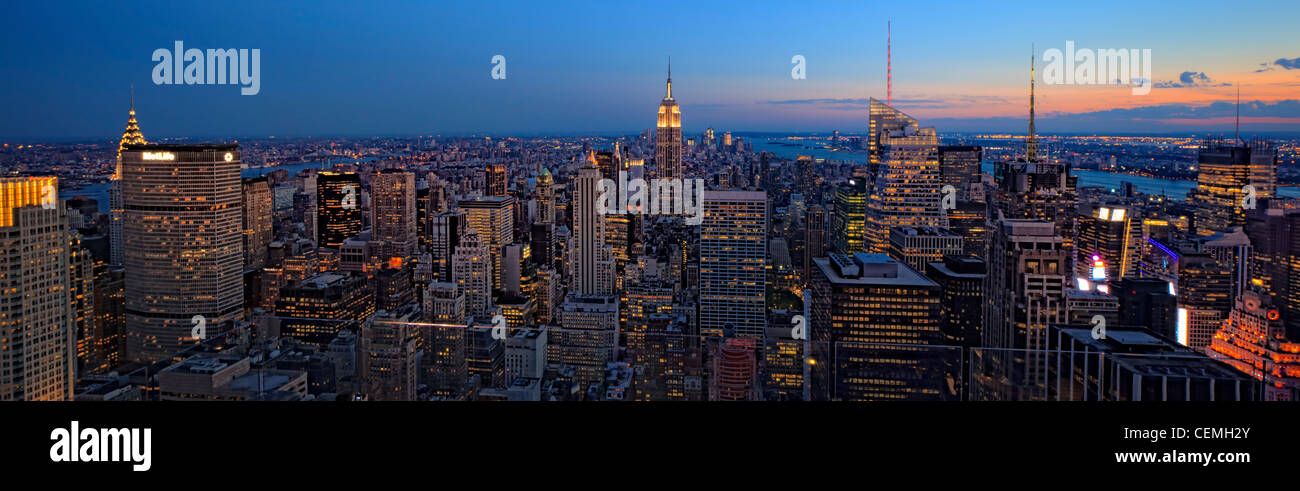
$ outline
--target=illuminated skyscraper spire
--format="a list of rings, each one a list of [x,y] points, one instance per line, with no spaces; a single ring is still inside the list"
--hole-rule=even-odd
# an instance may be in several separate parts
[[[110,264],[117,266],[124,264],[124,248],[123,231],[124,205],[120,180],[122,175],[121,153],[129,144],[147,144],[139,128],[134,109],[133,85],[131,89],[129,118],[120,141],[114,173],[111,177],[112,186],[110,190]]]
[[[672,100],[672,92],[671,69],[671,58],[669,57],[668,67],[667,88],[666,100]]]
[[[1026,140],[1026,160],[1032,162],[1037,160],[1038,146],[1038,141],[1036,135],[1035,121],[1034,94],[1036,72],[1035,69],[1035,52],[1031,46],[1031,87],[1029,109],[1029,117],[1028,136]]]
[[[682,163],[682,142],[681,115],[679,105],[672,97],[671,64],[671,59],[669,59],[666,97],[662,100],[657,112],[656,137],[656,150],[655,157],[657,177],[662,178],[683,178]]]
[[[121,153],[127,144],[145,144],[146,142],[141,133],[136,117],[134,106],[133,86],[132,85],[130,100],[129,118],[120,141],[117,155],[119,162],[114,176],[119,176],[121,172],[120,165],[120,161]]]
[[[887,105],[892,107],[892,21],[887,21]]]

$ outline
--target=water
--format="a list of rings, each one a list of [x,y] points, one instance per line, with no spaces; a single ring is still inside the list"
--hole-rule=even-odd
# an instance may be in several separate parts
[[[1196,187],[1195,181],[1185,180],[1176,180],[1090,170],[1071,169],[1071,174],[1078,177],[1078,187],[1097,187],[1118,192],[1124,182],[1131,182],[1139,192],[1149,194],[1164,194],[1174,199],[1185,200],[1188,192]],[[823,142],[776,139],[754,139],[751,144],[756,152],[766,151],[782,158],[793,159],[800,155],[804,155],[819,159],[852,161],[863,163],[867,162],[869,157],[866,153],[852,153],[844,151],[836,151],[818,147]],[[1278,196],[1286,198],[1300,198],[1300,187],[1278,187]],[[993,174],[993,168],[991,163],[986,162],[982,166],[983,172]],[[795,143],[796,146],[783,145],[784,142]]]

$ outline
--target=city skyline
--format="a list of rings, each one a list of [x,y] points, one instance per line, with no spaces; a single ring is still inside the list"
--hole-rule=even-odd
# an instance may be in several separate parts
[[[713,127],[739,131],[853,132],[864,127],[868,98],[885,95],[886,22],[891,22],[893,105],[947,132],[1021,130],[1024,122],[1026,57],[1033,49],[1041,65],[1046,51],[1074,42],[1079,49],[1152,49],[1154,88],[1147,96],[1132,95],[1127,87],[1048,85],[1039,80],[1039,133],[1230,133],[1234,123],[1238,83],[1242,92],[1241,123],[1245,134],[1295,133],[1300,127],[1300,103],[1294,95],[1300,84],[1300,43],[1285,36],[1284,16],[1265,15],[1277,5],[1236,6],[1239,12],[1226,18],[1204,14],[1205,8],[1170,9],[1122,3],[1073,7],[1024,3],[993,10],[945,2],[923,13],[855,3],[827,4],[811,9],[762,4],[667,5],[680,13],[661,27],[626,6],[576,3],[567,7],[463,5],[362,8],[326,2],[306,13],[287,6],[256,6],[269,14],[258,18],[240,16],[243,6],[160,8],[158,3],[133,11],[97,4],[21,5],[3,22],[6,33],[25,41],[0,48],[16,76],[0,80],[1,97],[14,116],[0,123],[5,142],[96,140],[119,131],[117,119],[133,85],[139,112],[150,115],[142,130],[159,138],[220,138],[367,135],[491,135],[628,134],[655,126],[629,94],[662,93],[662,72],[670,56],[677,65],[678,99],[691,115],[682,121],[685,135]],[[154,85],[150,53],[180,40],[188,47],[261,49],[261,91],[248,97],[232,86]],[[793,55],[806,58],[806,80],[791,79]],[[96,42],[115,25],[129,25],[110,45]],[[496,54],[505,56],[505,79],[491,78]],[[42,18],[59,18],[64,29],[46,30]],[[436,19],[442,29],[424,30],[421,18]],[[1052,25],[1069,17],[1069,29]],[[92,73],[98,84],[79,83]],[[360,35],[365,43],[343,43]]]

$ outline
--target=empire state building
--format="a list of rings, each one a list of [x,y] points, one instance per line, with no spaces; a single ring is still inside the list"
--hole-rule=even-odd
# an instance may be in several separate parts
[[[682,140],[681,117],[679,106],[672,96],[671,65],[668,66],[667,92],[658,109],[656,137],[656,147],[655,160],[658,178],[682,178]]]

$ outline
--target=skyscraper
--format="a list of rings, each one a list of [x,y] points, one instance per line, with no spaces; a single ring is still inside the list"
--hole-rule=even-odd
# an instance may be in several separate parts
[[[265,266],[268,256],[268,246],[273,237],[272,222],[272,196],[266,177],[243,179],[242,191],[244,204],[243,211],[243,242],[244,270],[256,270]]]
[[[386,256],[406,258],[415,254],[418,240],[417,233],[415,175],[411,172],[375,172],[370,178],[370,199],[372,239],[385,242]]]
[[[68,231],[64,203],[57,199],[58,182],[56,177],[0,177],[0,272],[0,358],[0,401],[43,400],[72,400],[77,357],[76,342],[76,313],[73,303],[73,282]]]
[[[427,323],[420,328],[424,352],[425,382],[436,396],[447,397],[456,396],[465,384],[468,371],[466,356],[466,297],[456,284],[447,282],[435,282],[428,285],[424,299],[424,311]]]
[[[762,339],[765,330],[766,318],[767,194],[761,191],[723,191],[709,190],[703,194],[703,219],[700,238],[700,331],[702,335],[722,335],[724,330],[733,329],[737,337]]]
[[[864,231],[866,225],[867,205],[866,182],[859,178],[852,178],[845,184],[841,184],[836,191],[834,205],[834,214],[832,218],[832,231],[831,242],[834,250],[844,254],[851,254],[866,251]]]
[[[461,201],[457,204],[465,213],[467,230],[475,232],[489,251],[489,258],[491,262],[492,288],[501,289],[504,285],[502,270],[503,248],[507,245],[514,243],[514,223],[513,208],[516,204],[514,196],[493,196]]]
[[[451,260],[452,266],[452,279],[465,297],[465,313],[476,318],[477,321],[485,321],[491,307],[493,281],[491,269],[491,253],[487,244],[483,242],[477,233],[471,230],[462,237]]]
[[[1078,277],[1096,280],[1118,282],[1121,278],[1137,276],[1142,234],[1140,217],[1136,217],[1134,210],[1129,208],[1103,205],[1093,205],[1090,213],[1079,218],[1077,247],[1079,258],[1076,273]],[[1105,276],[1100,278],[1093,275],[1093,265],[1098,259],[1105,263]]]
[[[497,196],[501,197],[508,196],[508,180],[507,169],[504,164],[494,164],[486,166],[484,171],[486,196]]]
[[[283,337],[292,338],[305,345],[323,347],[336,337],[340,331],[356,328],[375,311],[376,304],[373,294],[364,277],[343,273],[329,272],[310,276],[304,280],[280,290],[276,303],[275,313],[282,318],[279,331]]]
[[[1197,350],[1202,350],[1210,344],[1212,338],[1232,310],[1234,275],[1233,269],[1205,253],[1184,253],[1180,257],[1176,291],[1178,299],[1176,341]]]
[[[1035,113],[1033,56],[1031,56],[1031,82],[1028,130],[1024,156],[1013,161],[997,162],[994,174],[997,185],[990,202],[989,222],[995,225],[1000,218],[1049,221],[1053,224],[1055,234],[1060,237],[1068,259],[1066,271],[1072,271],[1073,266],[1076,229],[1076,185],[1077,177],[1071,176],[1069,166],[1059,161],[1040,156],[1035,124]],[[1001,252],[990,248],[990,257]]]
[[[1256,200],[1273,197],[1276,185],[1276,171],[1277,149],[1267,141],[1248,142],[1208,140],[1199,145],[1197,161],[1197,187],[1188,194],[1188,201],[1196,206],[1195,227],[1197,234],[1205,236],[1228,231],[1231,227],[1245,225],[1245,207],[1254,207]],[[1252,191],[1254,199],[1246,200],[1250,195]]]
[[[669,65],[667,84],[667,92],[658,109],[655,139],[656,148],[655,159],[657,171],[656,178],[683,178],[682,159],[682,135],[680,110],[672,95],[671,65]]]
[[[410,322],[420,311],[412,306],[398,312],[380,312],[366,321],[361,330],[359,354],[360,358],[360,371],[367,393],[371,400],[386,401],[416,401],[418,380],[417,327]]]
[[[939,141],[933,127],[918,128],[914,119],[896,111],[896,118],[906,118],[910,122],[900,128],[877,128],[877,145],[880,161],[875,164],[868,186],[866,233],[866,250],[883,254],[889,250],[889,229],[898,226],[924,226],[947,227],[946,215],[942,207],[941,183],[937,146]]]
[[[941,181],[943,186],[953,186],[957,194],[957,200],[969,199],[967,188],[981,180],[981,165],[983,154],[983,148],[979,146],[939,146],[937,149],[940,166]]]
[[[574,183],[573,218],[573,231],[570,249],[569,267],[572,272],[571,292],[586,295],[613,295],[615,287],[615,264],[612,250],[606,243],[606,222],[604,214],[597,208],[600,191],[599,183],[601,176],[593,155],[579,171]]]
[[[825,256],[827,247],[827,232],[828,218],[825,208],[820,205],[811,205],[805,214],[804,227],[804,239],[803,250],[804,254],[801,275],[805,284],[809,283],[814,275],[814,267],[813,259]]]
[[[362,223],[360,202],[361,196],[361,187],[359,175],[351,172],[319,172],[317,179],[317,226],[318,244],[322,247],[338,250],[344,241],[361,233]]]
[[[146,143],[138,125],[134,108],[134,98],[132,89],[131,104],[128,120],[119,144],[117,155],[116,167],[111,179],[110,200],[110,264],[114,266],[122,266],[123,262],[123,243],[122,229],[124,213],[122,191],[120,182],[122,171],[121,156],[127,145],[142,145]]]
[[[128,358],[135,361],[153,361],[168,358],[181,349],[200,340],[192,336],[197,324],[204,324],[207,333],[221,332],[243,317],[243,281],[241,167],[238,145],[128,145],[122,153],[124,216],[126,330]]]
[[[543,168],[536,181],[537,194],[536,195],[536,219],[538,223],[554,224],[556,217],[554,179],[548,169]]]
[[[575,371],[574,379],[585,384],[594,383],[604,380],[606,364],[613,360],[618,347],[619,304],[618,297],[610,295],[586,295],[570,293],[561,306],[559,316],[563,329],[551,329],[547,355],[548,362],[567,366]]]
[[[456,251],[462,235],[466,232],[465,217],[465,212],[461,210],[451,210],[436,214],[432,219],[429,251],[434,262],[433,267],[434,276],[438,281],[447,282],[452,281],[452,257]]]
[[[997,223],[989,253],[989,266],[985,290],[988,303],[985,313],[983,346],[1005,350],[978,353],[995,359],[978,361],[1001,371],[997,374],[1009,383],[998,396],[1015,399],[1029,398],[1041,393],[1047,328],[1049,324],[1066,322],[1065,292],[1069,281],[1069,255],[1062,245],[1064,240],[1057,234],[1053,223],[1044,221],[1003,219]]]
[[[818,398],[828,395],[835,400],[938,400],[944,397],[947,366],[944,362],[942,349],[925,349],[925,345],[942,344],[939,285],[902,263],[882,254],[859,253],[851,256],[835,253],[827,257],[815,259],[818,269],[812,288],[810,332],[817,344],[824,346],[815,358],[813,389]]]

